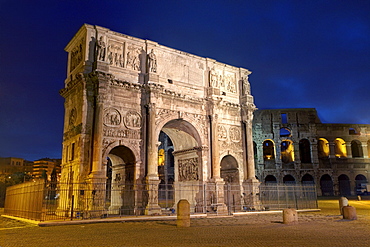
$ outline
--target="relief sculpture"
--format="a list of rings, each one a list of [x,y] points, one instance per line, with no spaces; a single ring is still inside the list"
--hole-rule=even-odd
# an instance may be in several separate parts
[[[230,137],[231,141],[238,142],[240,141],[241,137],[240,129],[237,127],[234,126],[230,128]]]
[[[227,138],[227,132],[226,128],[222,125],[218,125],[218,139],[221,140],[226,140]]]
[[[127,68],[134,70],[140,71],[141,66],[140,59],[140,48],[137,48],[130,46],[128,48],[129,52],[128,50],[126,58],[127,59],[126,64],[127,64]]]
[[[219,88],[220,90],[224,90],[228,92],[235,93],[237,92],[237,87],[234,74],[220,71],[216,71],[215,69],[211,69],[209,73],[209,76],[210,86],[215,88]]]
[[[124,67],[123,56],[123,51],[122,44],[117,43],[113,43],[108,46],[108,52],[107,62],[111,65],[118,67]]]
[[[78,45],[71,51],[70,56],[70,71],[72,71],[82,62],[83,58],[83,47],[82,45],[83,41],[81,41],[79,45]]]
[[[180,160],[178,161],[179,167],[179,181],[195,181],[199,179],[198,168],[198,158],[191,158],[189,159]]]
[[[124,121],[127,128],[132,129],[137,129],[141,127],[141,117],[139,113],[132,111],[131,111],[127,113],[125,118]]]
[[[118,110],[117,110],[113,108],[109,108],[105,110],[104,115],[104,125],[112,127],[117,126],[119,126],[121,122],[121,115]]]

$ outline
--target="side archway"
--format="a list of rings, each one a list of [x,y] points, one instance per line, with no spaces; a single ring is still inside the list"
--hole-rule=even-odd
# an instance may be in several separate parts
[[[135,206],[135,195],[134,186],[136,183],[136,175],[135,171],[136,161],[135,157],[131,149],[125,146],[117,146],[110,151],[107,157],[107,184],[111,189],[107,189],[107,199],[110,199],[111,204],[109,208],[110,213],[115,214],[125,214],[130,215],[135,213],[135,210],[139,210]]]
[[[332,196],[334,195],[333,182],[333,181],[330,175],[326,174],[325,174],[321,176],[320,180],[320,184],[322,195],[323,196]]]
[[[339,191],[340,195],[345,196],[351,195],[350,182],[348,175],[342,174],[338,177]]]
[[[232,156],[231,155],[227,155],[222,158],[221,163],[221,171],[220,169],[221,177],[225,182],[225,202],[229,209],[229,211],[235,212],[240,210],[241,200],[241,194],[239,181],[240,179],[239,172],[239,168],[237,160]]]

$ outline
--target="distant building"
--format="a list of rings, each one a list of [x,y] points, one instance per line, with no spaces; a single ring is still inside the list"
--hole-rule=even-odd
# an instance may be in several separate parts
[[[11,157],[0,157],[0,174],[3,175],[10,175],[19,172],[24,172],[28,173],[32,171],[32,165],[33,163],[29,161],[27,161],[21,158]]]
[[[256,175],[261,182],[268,183],[316,183],[318,195],[352,195],[364,193],[370,177],[370,124],[323,124],[320,120],[315,109],[309,108],[305,109],[288,109],[258,110],[254,112],[253,129],[254,150],[256,169]]]
[[[44,159],[40,159],[33,162],[33,169],[32,173],[33,177],[38,178],[46,178],[50,181],[60,176],[58,175],[61,171],[61,159],[56,159],[42,158]]]

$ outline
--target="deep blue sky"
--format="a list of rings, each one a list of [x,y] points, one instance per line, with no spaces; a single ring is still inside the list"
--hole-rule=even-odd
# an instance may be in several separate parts
[[[326,123],[361,123],[370,124],[370,0],[307,1],[303,0],[280,1],[270,0],[180,1],[176,0],[162,1],[119,0],[113,1],[62,0],[34,1],[0,0],[0,157],[11,156],[34,160],[44,157],[60,158],[64,117],[63,98],[58,94],[63,85],[66,73],[67,54],[64,48],[83,23],[102,26],[121,33],[158,42],[163,45],[201,56],[213,58],[221,62],[250,69],[252,73],[250,80],[256,106],[260,109],[277,108],[298,108],[303,107],[316,108],[322,121]]]

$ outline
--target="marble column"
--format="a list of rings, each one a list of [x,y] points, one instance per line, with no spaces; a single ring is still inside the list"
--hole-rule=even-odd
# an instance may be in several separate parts
[[[209,185],[213,184],[214,186],[216,199],[214,203],[217,210],[217,214],[224,215],[228,214],[228,209],[224,201],[224,187],[225,183],[223,179],[221,178],[220,173],[220,168],[221,170],[220,163],[219,151],[218,132],[218,117],[216,113],[215,115],[210,117],[211,133],[213,134],[210,136],[212,155],[211,159],[212,169],[212,178]]]
[[[149,125],[148,128],[147,139],[148,137],[148,145],[147,149],[148,153],[147,168],[147,179],[148,203],[145,210],[145,214],[150,215],[154,215],[161,214],[161,209],[158,203],[158,187],[159,183],[158,170],[158,141],[155,135],[155,119],[156,113],[155,104],[148,104],[148,119],[147,124]]]

